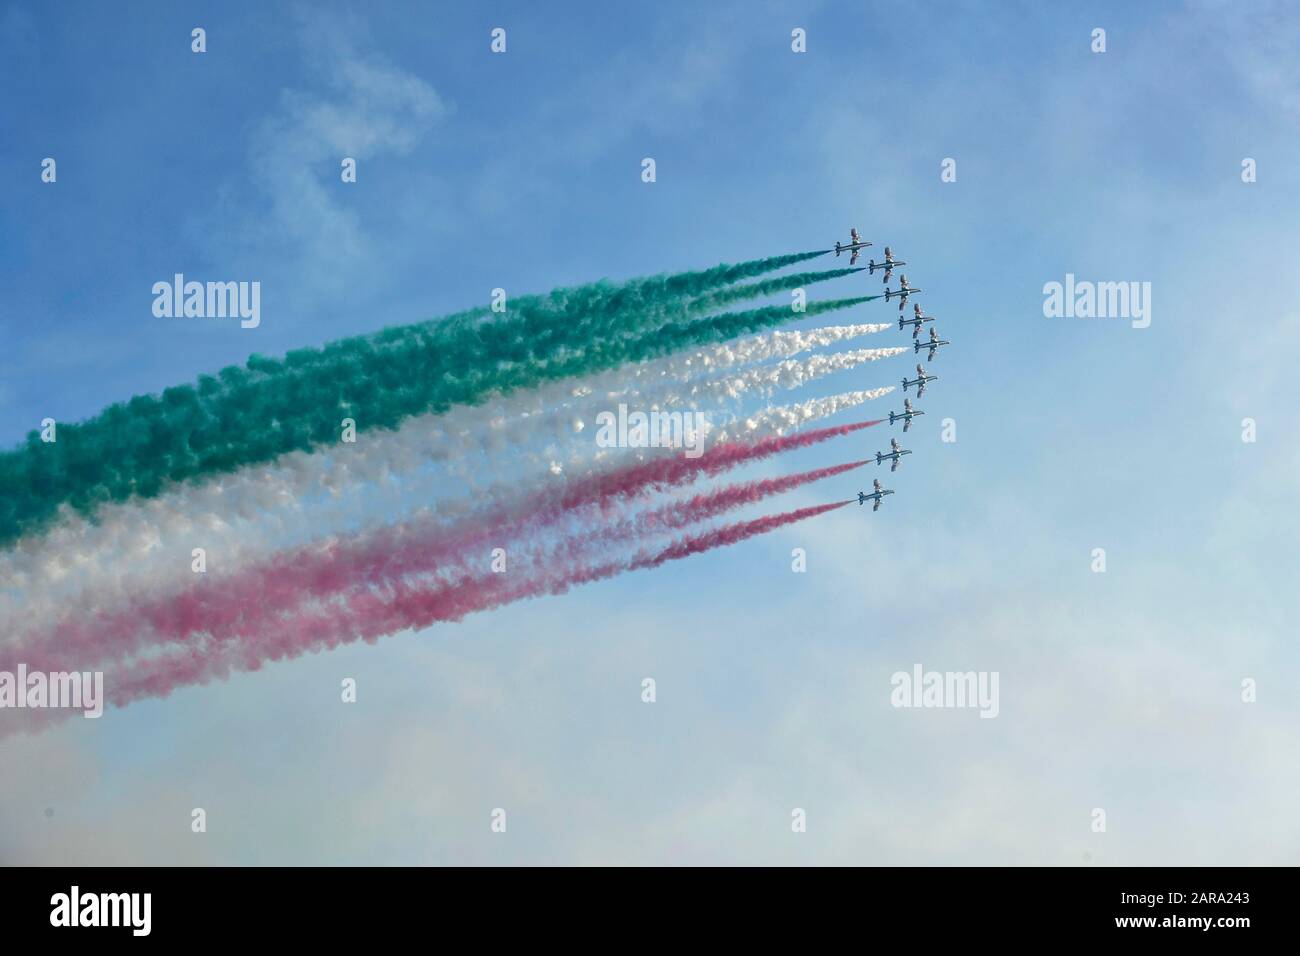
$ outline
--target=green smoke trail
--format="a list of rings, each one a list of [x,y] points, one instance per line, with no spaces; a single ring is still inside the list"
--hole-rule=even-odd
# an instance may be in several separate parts
[[[635,334],[657,324],[726,305],[863,271],[859,268],[803,273],[727,289],[722,287],[825,255],[828,250],[774,256],[735,264],[724,264],[704,270],[634,279],[620,284],[607,280],[510,300],[508,313],[524,314],[537,321],[548,315],[566,323],[584,322],[583,329],[604,321],[606,334]],[[478,325],[485,319],[502,320],[485,306],[441,318],[385,328],[369,335],[347,338],[316,348],[305,348],[289,351],[281,362],[261,356],[252,356],[247,366],[253,378],[239,374],[239,367],[222,371],[229,381],[253,381],[275,374],[336,363],[369,346],[380,350]]]
[[[680,319],[693,315],[697,315],[736,303],[796,289],[824,281],[848,276],[864,270],[860,268],[842,268],[832,270],[798,273],[744,285],[721,289],[700,295],[665,315],[669,319]]]
[[[7,543],[50,522],[62,503],[90,516],[100,504],[158,495],[166,484],[225,472],[338,441],[342,418],[355,418],[358,431],[397,427],[405,417],[483,401],[488,395],[532,387],[556,378],[607,369],[645,354],[660,355],[674,349],[665,343],[704,341],[790,320],[789,306],[717,317],[718,326],[668,322],[664,337],[625,338],[673,317],[791,286],[792,277],[719,292],[719,286],[813,257],[821,253],[801,253],[689,273],[634,280],[621,286],[600,283],[513,301],[507,314],[485,322],[483,310],[471,310],[440,321],[390,329],[312,349],[293,350],[279,361],[254,355],[244,367],[233,366],[155,395],[138,396],[82,423],[59,425],[57,442],[44,443],[34,431],[25,445],[0,456],[0,542]],[[833,270],[797,276],[799,285],[844,273]]]
[[[393,354],[396,348],[417,342],[434,349],[452,330],[469,336],[471,330],[494,335],[498,361],[531,362],[554,362],[568,348],[590,349],[593,341],[634,337],[672,322],[679,322],[727,305],[850,275],[862,269],[844,268],[832,270],[799,273],[760,282],[707,291],[686,300],[669,293],[668,283],[657,280],[635,280],[639,282],[655,281],[660,290],[658,299],[639,294],[614,300],[603,294],[604,282],[547,296],[522,297],[511,301],[508,318],[500,318],[490,324],[475,323],[468,313],[444,324],[427,323],[389,328],[374,343],[383,347],[383,355]],[[697,292],[716,282],[719,275],[753,274],[764,268],[774,268],[815,254],[797,254],[696,273],[693,282],[673,282],[675,288]],[[258,357],[258,368],[269,368],[273,362]],[[568,366],[583,371],[580,357]],[[335,364],[351,359],[340,353]]]
[[[736,264],[725,264],[703,270],[642,278],[619,284],[603,281],[568,289],[560,289],[544,296],[529,296],[511,301],[510,312],[524,314],[534,321],[543,321],[548,315],[560,320],[568,327],[577,321],[583,331],[596,332],[595,326],[603,324],[602,333],[608,335],[633,335],[687,313],[685,302],[715,295],[720,297],[709,308],[753,298],[844,275],[853,270],[834,270],[790,276],[718,292],[727,286],[824,255],[826,250],[769,257]],[[398,340],[407,329],[418,334],[424,327],[396,327],[389,331],[393,341]]]
[[[583,291],[599,298],[602,293],[608,293],[601,306],[606,310],[626,317],[629,322],[638,323],[637,316],[645,316],[638,324],[629,326],[620,324],[620,329],[631,330],[648,327],[659,318],[665,305],[700,296],[720,288],[824,255],[828,250],[790,254],[737,264],[724,264],[705,270],[665,275],[636,280],[616,287],[600,284],[594,287],[583,287]],[[752,292],[753,296],[768,294],[760,289]],[[793,286],[778,286],[769,291],[777,291]]]
[[[550,315],[565,321],[607,322],[609,326],[605,331],[620,334],[633,333],[657,323],[685,300],[704,296],[718,289],[824,255],[829,249],[756,259],[736,264],[721,264],[710,269],[640,278],[621,283],[604,280],[571,288],[557,289],[546,295],[533,295],[512,299],[509,306],[510,313],[524,312],[535,319]],[[445,331],[454,326],[469,326],[484,315],[481,310],[445,319],[384,329],[373,340],[380,345],[394,344],[413,334],[418,335],[434,330]],[[794,285],[786,284],[792,277],[744,288],[752,290],[725,301],[738,301],[796,287],[804,282],[820,281],[861,270],[832,270],[826,273],[807,273]]]

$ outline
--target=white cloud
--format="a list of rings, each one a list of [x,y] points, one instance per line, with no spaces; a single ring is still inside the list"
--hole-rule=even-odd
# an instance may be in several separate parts
[[[202,226],[221,260],[242,262],[245,270],[276,272],[282,279],[278,299],[302,311],[323,300],[329,302],[359,283],[371,289],[384,285],[382,277],[403,242],[387,228],[407,215],[401,202],[376,201],[366,182],[384,160],[410,155],[451,108],[426,80],[360,48],[365,33],[355,24],[314,13],[301,27],[300,39],[307,86],[280,91],[278,108],[252,126],[247,174],[259,196],[255,199],[243,185],[231,185],[221,205]],[[341,163],[346,156],[358,162],[358,183],[346,184],[341,181]],[[229,228],[228,210],[232,209],[236,229]]]

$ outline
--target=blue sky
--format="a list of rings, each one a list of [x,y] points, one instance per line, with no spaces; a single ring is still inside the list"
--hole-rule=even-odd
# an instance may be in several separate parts
[[[1,326],[0,441],[14,443],[48,414],[63,422],[236,361],[481,304],[495,286],[520,293],[826,246],[852,226],[901,253],[950,347],[888,506],[875,516],[847,511],[719,553],[428,631],[282,665],[35,737],[0,742],[0,859],[31,862],[381,863],[385,862],[1296,863],[1300,832],[1289,809],[1300,778],[1293,638],[1298,430],[1284,363],[1297,346],[1296,244],[1300,29],[1281,4],[739,4],[571,5],[543,12],[518,3],[249,6],[14,4],[0,9]],[[175,273],[262,282],[261,327],[154,319],[150,285]],[[1001,716],[893,710],[888,676],[914,664],[1001,673]],[[1078,278],[1152,283],[1152,324],[1043,317],[1043,283]],[[785,458],[764,474],[845,461],[888,441],[880,432]],[[894,383],[912,363],[898,359],[839,376],[817,393]],[[850,495],[871,476],[852,476],[782,499],[790,506]],[[863,274],[816,290],[829,296],[879,287]],[[872,302],[851,320],[891,321],[895,308]],[[362,700],[338,704],[339,677],[356,676]],[[358,183],[337,182],[341,155],[359,158]],[[486,827],[494,806],[512,814],[504,839]],[[189,833],[191,807],[209,810],[210,833]],[[808,809],[808,833],[790,833],[790,808]],[[487,52],[494,26],[508,30],[508,53]],[[808,549],[809,573],[789,572],[793,547]],[[39,182],[43,157],[58,159],[58,184]],[[192,27],[207,28],[208,53],[189,52]],[[655,676],[660,701],[640,703],[642,677]],[[1260,682],[1258,703],[1239,701],[1244,677]],[[1108,832],[1089,831],[1092,808],[1107,808]],[[808,52],[790,52],[792,28],[807,29]],[[939,442],[942,418],[956,419],[957,442]],[[656,158],[658,182],[640,182],[644,156]],[[1241,182],[1242,158],[1258,161],[1258,182]],[[1258,421],[1258,442],[1241,442],[1242,418]],[[1094,547],[1107,549],[1107,573],[1089,570]],[[1090,51],[1092,28],[1107,29],[1107,52]],[[957,160],[957,182],[940,182],[945,157]]]

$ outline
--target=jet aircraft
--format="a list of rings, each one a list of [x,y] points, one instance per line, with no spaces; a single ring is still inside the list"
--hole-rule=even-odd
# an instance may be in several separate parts
[[[862,249],[872,245],[872,243],[861,239],[855,227],[850,229],[850,242],[845,244],[837,241],[835,247],[835,252],[837,257],[843,252],[847,251],[851,253],[850,266],[856,265]]]
[[[927,375],[922,364],[918,363],[916,367],[917,373],[917,378],[913,380],[903,379],[902,383],[905,393],[909,387],[914,385],[918,387],[917,396],[919,398],[923,395],[927,383],[934,380],[937,380],[937,376],[931,375]]]
[[[926,414],[922,411],[914,409],[909,398],[905,398],[904,403],[904,411],[900,413],[896,413],[892,411],[889,414],[889,421],[891,425],[900,420],[904,422],[903,430],[905,433],[909,430],[912,419],[916,416]]]
[[[948,341],[939,339],[936,329],[932,326],[930,330],[929,342],[914,341],[914,351],[918,354],[921,349],[928,348],[929,352],[926,362],[933,362],[937,351],[941,347],[952,343]]]
[[[858,493],[858,503],[861,505],[869,500],[873,501],[873,512],[878,511],[882,500],[885,495],[894,494],[893,490],[883,489],[880,481],[877,479],[873,481],[874,488],[874,492],[869,494],[861,492]]]
[[[897,291],[886,288],[885,293],[887,303],[891,297],[897,297],[900,299],[899,304],[899,311],[902,312],[906,303],[908,296],[912,294],[919,294],[922,290],[918,288],[913,288],[909,286],[908,281],[905,275],[900,275],[900,287]]]
[[[916,339],[923,323],[928,322],[933,322],[936,317],[923,315],[919,304],[914,303],[914,318],[906,319],[900,316],[899,323],[899,329],[903,330],[907,324],[913,326],[912,338]]]
[[[891,468],[891,472],[897,471],[900,463],[901,455],[910,454],[910,450],[901,448],[897,440],[891,438],[891,452],[887,453],[876,452],[876,461],[877,465],[882,464],[884,460],[892,460]]]
[[[883,280],[887,284],[893,274],[893,269],[897,266],[905,266],[906,262],[894,259],[891,248],[887,246],[884,251],[884,262],[877,264],[873,260],[869,260],[869,274],[874,274],[875,268],[880,268],[885,270]]]

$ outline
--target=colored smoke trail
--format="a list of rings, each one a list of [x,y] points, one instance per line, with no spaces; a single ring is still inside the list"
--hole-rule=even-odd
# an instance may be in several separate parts
[[[282,361],[253,356],[244,367],[232,366],[184,385],[118,403],[85,422],[58,425],[58,441],[44,443],[34,431],[19,448],[0,454],[0,485],[8,491],[0,500],[0,546],[48,526],[62,503],[87,516],[106,503],[156,496],[172,483],[230,471],[296,450],[305,451],[337,442],[342,418],[354,418],[358,430],[391,429],[413,415],[481,402],[492,393],[534,387],[542,382],[612,367],[621,351],[608,346],[641,322],[652,322],[669,299],[705,294],[718,286],[813,257],[812,252],[696,272],[629,282],[619,286],[599,284],[517,300],[505,315],[484,322],[476,310],[439,323],[395,329],[314,349],[291,350]],[[728,320],[734,325],[765,320],[737,312]],[[715,341],[700,326],[691,342]],[[631,351],[664,354],[671,349],[633,347]],[[613,327],[620,331],[612,340],[602,338]]]
[[[509,580],[507,575],[487,573],[426,587],[395,584],[383,592],[359,591],[342,603],[305,611],[284,623],[273,636],[256,642],[214,647],[199,645],[168,651],[137,663],[105,689],[110,701],[119,707],[143,697],[166,696],[179,687],[228,677],[234,671],[256,671],[269,662],[282,660],[360,640],[373,642],[386,635],[462,619],[469,614],[536,597],[562,594],[576,586],[609,578],[628,571],[643,570],[724,547],[842,508],[851,501],[840,501],[762,517],[683,537],[663,548],[651,548],[620,560],[597,562],[583,556],[580,536],[572,539],[564,560],[540,566],[522,580]]]
[[[829,270],[792,274],[732,288],[725,288],[706,293],[688,301],[684,306],[661,313],[664,319],[683,318],[697,315],[741,301],[746,301],[800,288],[804,286],[847,276],[864,270],[860,268],[841,268]]]
[[[681,483],[689,477],[714,476],[739,464],[755,461],[780,453],[810,446],[832,438],[845,436],[877,424],[882,420],[871,420],[788,435],[771,436],[752,443],[734,442],[712,447],[695,459],[676,456],[653,459],[616,472],[595,475],[575,481],[568,486],[556,489],[553,507],[565,511],[587,501],[626,498],[651,490],[662,490]]]
[[[888,386],[870,390],[861,390],[813,399],[790,405],[764,409],[754,415],[729,424],[717,433],[718,441],[732,440],[737,436],[748,434],[758,428],[769,428],[780,434],[803,425],[844,411],[893,392],[896,387]]]
[[[748,395],[770,396],[777,388],[794,389],[836,372],[855,369],[863,364],[903,354],[907,349],[900,347],[854,350],[825,355],[815,355],[803,360],[788,360],[769,366],[763,366],[743,372],[730,378],[714,379],[692,385],[686,397],[669,396],[672,404],[679,405],[698,398],[711,397],[735,400]]]
[[[679,528],[707,520],[729,510],[758,502],[762,499],[831,477],[843,474],[871,463],[871,458],[780,477],[734,484],[714,491],[698,494],[688,499],[667,504],[633,516],[588,535],[586,540],[602,542],[648,534],[657,531]]]
[[[17,492],[0,499],[0,561],[0,629],[11,634],[0,655],[52,670],[82,669],[83,657],[110,661],[115,702],[327,647],[441,621],[720,548],[845,505],[845,501],[741,522],[663,542],[676,532],[776,494],[862,466],[862,461],[721,488],[651,506],[645,499],[744,463],[876,424],[865,422],[790,435],[784,433],[890,392],[892,388],[858,391],[760,411],[707,430],[699,459],[643,448],[593,451],[562,428],[620,394],[657,410],[767,394],[906,350],[866,349],[794,360],[795,353],[890,327],[888,323],[785,332],[773,327],[871,301],[871,295],[711,314],[730,305],[862,271],[843,269],[740,282],[823,253],[817,252],[511,299],[506,315],[479,310],[248,363],[183,386],[113,406],[91,421],[59,426],[59,443],[29,443],[0,457],[0,481]],[[446,495],[443,488],[461,472],[499,477],[490,494]],[[512,575],[479,573],[488,543],[509,546]],[[187,575],[189,547],[212,545],[210,575]],[[337,432],[345,417],[365,436],[364,451],[339,444]],[[725,368],[779,359],[723,378]],[[341,526],[319,521],[333,512],[351,514]],[[11,632],[24,613],[40,624]],[[131,549],[115,553],[104,545],[120,540]]]
[[[624,369],[610,375],[621,374],[622,380],[669,375],[674,377],[704,374],[773,359],[787,359],[808,350],[835,344],[865,335],[877,333],[892,328],[889,323],[830,326],[804,331],[778,331],[762,333],[737,340],[733,343],[723,343],[709,349],[674,356]],[[602,384],[598,382],[589,386],[598,389]]]
[[[812,506],[781,514],[773,515],[725,526],[711,531],[687,537],[651,556],[634,560],[625,570],[636,570],[657,567],[665,563],[738,543],[756,535],[763,534],[787,525],[839,509],[852,502],[846,500],[816,506]]]
[[[430,500],[440,476],[426,467],[449,453],[466,460],[471,446],[449,432],[454,422],[463,424],[471,442],[511,444],[517,437],[459,411],[445,420],[426,415],[396,431],[370,434],[361,445],[336,445],[328,452],[290,454],[268,467],[244,470],[201,485],[186,485],[155,500],[107,507],[95,523],[76,517],[42,537],[0,555],[0,577],[14,592],[0,595],[0,643],[64,615],[85,615],[127,599],[129,594],[192,581],[190,550],[199,544],[223,567],[258,563],[274,552],[340,528],[341,519],[362,532],[399,509],[385,501],[385,508],[367,511],[360,506],[391,487],[400,487],[415,500]],[[806,425],[891,391],[892,387],[821,398],[786,406],[768,407],[705,436],[706,446],[725,440],[744,441]],[[538,464],[531,475],[506,465],[493,467],[489,473],[513,472],[513,477],[483,490],[474,498],[438,498],[431,508],[440,521],[472,516],[476,499],[519,500],[552,488],[557,480]],[[868,326],[847,326],[823,330],[768,333],[761,344],[745,339],[733,346],[742,352],[719,357],[719,365],[845,337]],[[562,468],[579,476],[597,469],[597,462],[575,457]]]
[[[882,297],[877,295],[815,301],[807,304],[801,312],[794,312],[790,306],[771,306],[739,312],[732,312],[693,321],[670,323],[661,327],[652,335],[633,341],[606,341],[592,347],[605,367],[615,367],[631,362],[645,361],[698,345],[725,341],[738,336],[771,328],[798,318],[808,318],[855,306]]]
[[[674,454],[592,477],[531,497],[523,514],[508,505],[451,529],[430,518],[276,555],[271,561],[228,576],[203,577],[198,583],[161,597],[134,595],[122,606],[109,611],[68,614],[55,627],[32,634],[0,651],[0,669],[18,660],[44,670],[71,670],[136,653],[142,645],[183,640],[200,632],[218,638],[247,637],[266,625],[267,618],[310,600],[320,600],[359,586],[382,584],[386,579],[464,566],[464,555],[491,542],[512,541],[592,507],[629,501],[653,491],[662,491],[782,453],[847,435],[879,423],[875,420],[711,448],[695,459]],[[775,479],[759,488],[780,488],[780,479]]]

